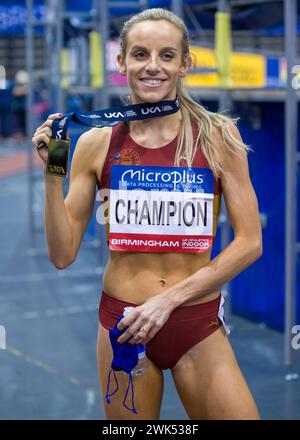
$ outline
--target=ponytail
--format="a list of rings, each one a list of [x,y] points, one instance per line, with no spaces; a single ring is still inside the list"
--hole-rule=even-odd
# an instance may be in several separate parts
[[[230,127],[232,124],[236,125],[239,118],[231,118],[220,113],[211,112],[207,110],[192,99],[188,92],[182,84],[180,79],[177,86],[177,93],[180,104],[182,119],[177,148],[175,156],[175,165],[179,167],[182,159],[186,161],[187,166],[192,166],[193,158],[200,147],[206,159],[216,178],[220,177],[221,173],[224,172],[223,167],[223,154],[227,152],[238,155],[242,152],[252,150],[249,146],[235,138],[232,134]],[[219,130],[226,149],[219,147],[215,134],[214,129]],[[192,126],[192,121],[196,123],[197,127],[197,136],[196,141],[193,137]]]

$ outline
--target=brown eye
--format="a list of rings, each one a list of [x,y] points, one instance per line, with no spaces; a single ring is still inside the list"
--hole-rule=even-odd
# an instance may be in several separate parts
[[[143,58],[146,54],[143,52],[138,52],[133,55],[137,58]]]
[[[169,53],[165,53],[167,54],[163,54],[163,57],[169,60],[173,58],[174,57],[173,54]]]

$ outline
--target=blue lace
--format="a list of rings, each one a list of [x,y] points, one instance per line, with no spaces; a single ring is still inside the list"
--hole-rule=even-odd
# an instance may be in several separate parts
[[[109,374],[107,387],[106,394],[105,398],[108,404],[110,403],[110,397],[116,393],[118,391],[119,387],[116,375],[114,370],[111,367]],[[114,374],[115,379],[117,387],[116,388],[111,394],[109,394],[110,382],[111,372],[115,373]]]
[[[133,382],[132,375],[130,372],[129,377],[128,384],[127,388],[123,402],[123,406],[130,411],[131,411],[135,414],[137,414],[137,412],[134,403],[134,387]],[[106,394],[105,398],[107,403],[110,404],[110,397],[116,393],[118,391],[119,387],[118,381],[114,370],[111,368],[109,373],[107,387]],[[115,390],[111,393],[109,394],[111,375],[112,371],[114,374],[115,380],[117,385]],[[127,395],[128,397],[129,388],[131,385],[132,397],[132,408],[128,407],[126,403]]]

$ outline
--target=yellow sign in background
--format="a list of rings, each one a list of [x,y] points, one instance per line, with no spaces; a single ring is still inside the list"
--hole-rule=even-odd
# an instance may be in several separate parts
[[[233,83],[232,88],[256,88],[265,87],[266,81],[266,61],[264,56],[255,54],[247,54],[235,52],[231,54],[231,75]],[[185,78],[185,84],[189,87],[219,87],[220,85],[218,73],[194,73],[192,68],[189,75]],[[217,68],[217,63],[214,50],[206,48],[202,48],[191,46],[191,52],[197,68]]]

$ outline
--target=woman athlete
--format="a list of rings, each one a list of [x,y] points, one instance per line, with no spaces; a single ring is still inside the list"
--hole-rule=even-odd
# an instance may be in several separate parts
[[[111,164],[160,167],[190,167],[213,172],[213,207],[208,212],[207,222],[213,222],[214,236],[222,191],[234,231],[234,239],[221,253],[211,260],[211,246],[201,252],[144,249],[135,251],[110,249],[109,260],[104,273],[102,298],[99,309],[99,327],[97,348],[99,376],[104,399],[112,358],[109,332],[126,305],[134,305],[135,309],[118,324],[120,330],[127,328],[119,338],[119,342],[142,343],[147,345],[148,367],[142,375],[134,378],[136,415],[131,413],[121,405],[129,378],[122,372],[116,372],[120,389],[108,405],[103,398],[107,419],[159,419],[164,383],[162,370],[170,368],[179,396],[190,419],[260,419],[258,410],[238,365],[226,333],[220,314],[221,286],[236,276],[262,255],[261,228],[257,200],[249,175],[247,157],[248,147],[244,144],[236,127],[236,121],[217,113],[209,112],[192,99],[181,83],[192,65],[187,30],[182,20],[169,11],[161,9],[148,9],[134,16],[124,24],[120,37],[121,47],[117,60],[121,74],[126,76],[131,90],[131,104],[151,103],[178,98],[180,110],[174,114],[126,123],[122,122],[115,126],[89,130],[80,137],[72,161],[69,192],[64,201],[61,178],[45,174],[45,227],[49,258],[56,268],[62,269],[74,262],[93,209],[96,186],[109,188]],[[36,131],[32,139],[34,147],[50,141],[52,120],[62,116],[54,113]],[[47,159],[47,147],[37,151],[45,163]],[[147,237],[146,226],[141,236]],[[141,230],[137,224],[136,233]]]

